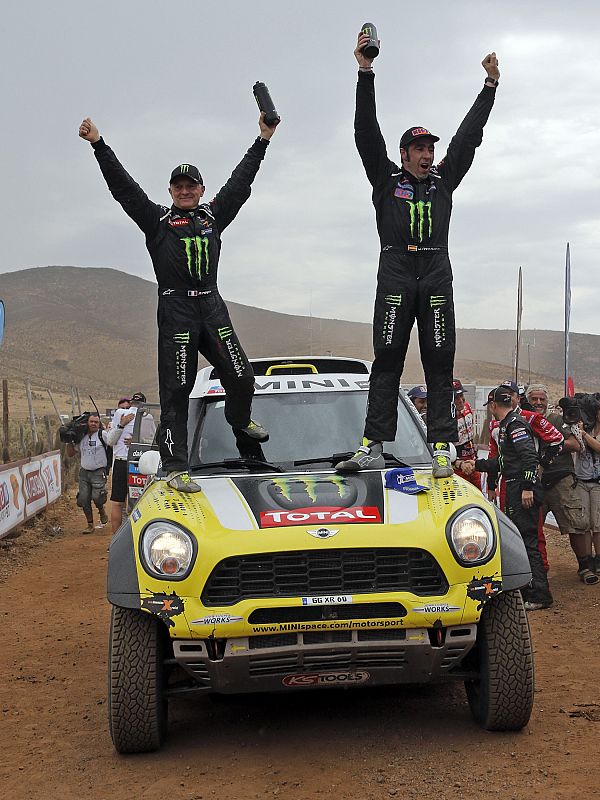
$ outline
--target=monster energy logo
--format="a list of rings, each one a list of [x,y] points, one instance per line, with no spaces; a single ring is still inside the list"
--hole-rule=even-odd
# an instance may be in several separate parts
[[[179,170],[182,174],[188,172],[190,167],[190,165],[188,164],[182,164],[179,166]]]
[[[419,243],[423,241],[423,237],[425,221],[425,216],[427,216],[428,224],[428,237],[431,237],[433,228],[431,209],[431,201],[415,201],[405,200],[409,207],[410,215],[410,225],[412,237],[418,239]]]
[[[445,296],[430,296],[430,307],[433,308],[445,305],[446,301]]]
[[[232,335],[234,330],[230,327],[223,327],[218,329],[218,335],[221,340],[222,341],[226,339]]]
[[[195,275],[200,279],[202,274],[202,263],[204,259],[204,265],[205,273],[208,274],[209,266],[208,238],[199,236],[181,238],[185,245],[188,269],[191,275]]]
[[[189,344],[190,339],[190,335],[189,331],[185,331],[187,332],[177,333],[173,335],[173,341],[185,344]]]
[[[289,502],[293,502],[291,491],[292,486],[299,486],[303,487],[312,503],[317,503],[317,497],[316,490],[319,485],[323,486],[332,485],[336,487],[341,500],[345,499],[347,495],[347,487],[343,478],[334,476],[325,481],[319,479],[307,477],[303,479],[289,479],[285,478],[273,479],[272,483],[277,486],[283,497]]]
[[[386,295],[385,298],[385,302],[390,305],[395,306],[400,306],[402,301],[402,295]]]

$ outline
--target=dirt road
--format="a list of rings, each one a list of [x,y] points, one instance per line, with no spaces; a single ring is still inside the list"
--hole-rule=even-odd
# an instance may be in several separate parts
[[[112,748],[106,721],[106,668],[109,610],[104,590],[109,532],[81,536],[82,513],[67,499],[18,539],[0,546],[0,611],[2,623],[0,658],[0,796],[5,800],[82,800],[200,800],[277,797],[287,800],[413,798],[444,800],[448,798],[577,798],[600,795],[600,652],[599,623],[600,585],[585,588],[577,579],[569,546],[554,533],[549,536],[552,586],[556,602],[552,610],[530,614],[536,654],[537,699],[529,728],[519,734],[484,733],[472,722],[461,685],[418,689],[367,689],[296,695],[180,699],[170,707],[170,737],[161,753],[122,758]],[[51,525],[61,524],[64,532],[51,534]]]

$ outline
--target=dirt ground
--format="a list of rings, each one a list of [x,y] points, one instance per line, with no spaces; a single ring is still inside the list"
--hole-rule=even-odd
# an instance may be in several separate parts
[[[548,536],[555,607],[530,615],[536,655],[536,702],[529,727],[518,735],[482,732],[471,720],[462,685],[410,688],[341,690],[292,695],[179,699],[170,706],[170,738],[159,753],[126,757],[115,754],[108,734],[106,688],[109,606],[105,598],[108,528],[86,537],[81,535],[83,516],[71,499],[64,499],[17,539],[0,541],[0,610],[2,625],[0,660],[0,796],[6,800],[26,799],[95,800],[198,800],[276,797],[287,800],[413,798],[433,799],[502,797],[508,800],[570,798],[600,795],[598,744],[600,740],[600,643],[598,632],[600,585],[587,587],[578,582],[569,545],[554,532]]]

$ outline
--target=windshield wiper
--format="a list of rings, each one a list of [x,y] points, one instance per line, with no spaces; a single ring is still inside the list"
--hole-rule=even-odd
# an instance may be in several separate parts
[[[295,460],[292,465],[296,466],[305,465],[324,462],[333,464],[350,458],[355,453],[351,452],[344,452],[340,453],[335,453],[329,456],[317,457],[309,459]],[[411,465],[399,459],[395,455],[388,453],[382,453],[386,462],[390,461],[398,466],[405,467],[411,467]]]
[[[214,468],[221,467],[226,468],[245,467],[249,469],[263,469],[278,472],[284,471],[281,467],[262,460],[250,458],[233,458],[215,462],[203,463],[194,465],[191,471],[192,473],[200,469]]]

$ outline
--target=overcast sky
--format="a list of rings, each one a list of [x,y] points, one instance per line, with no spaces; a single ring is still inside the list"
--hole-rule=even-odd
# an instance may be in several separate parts
[[[271,0],[160,3],[154,0],[40,1],[4,6],[0,54],[3,82],[1,237],[0,273],[36,266],[66,265],[111,267],[154,280],[142,235],[109,195],[89,145],[76,136],[81,117],[90,115],[127,169],[156,202],[168,204],[168,175],[183,160],[199,165],[211,198],[258,134],[257,109],[250,89],[257,79],[267,83],[283,120],[271,143],[249,200],[224,236],[219,288],[226,299],[285,312],[370,321],[379,250],[369,186],[353,142],[356,35],[367,13],[381,37],[381,53],[375,62],[378,116],[392,159],[397,160],[399,135],[410,125],[424,125],[439,135],[438,160],[483,83],[482,56],[495,49],[500,60],[501,78],[497,99],[472,168],[455,194],[450,242],[458,327],[513,328],[518,267],[524,270],[524,327],[561,329],[563,322],[563,274],[566,241],[571,243],[573,278],[572,329],[600,335],[600,315],[597,310],[600,200],[599,2],[587,1],[460,0],[419,2],[334,0],[293,3]]]

